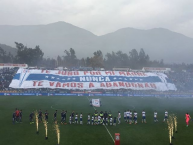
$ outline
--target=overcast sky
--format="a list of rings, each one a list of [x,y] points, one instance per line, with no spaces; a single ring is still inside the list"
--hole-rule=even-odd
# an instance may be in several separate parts
[[[23,25],[46,24],[51,23],[59,21],[64,21],[88,30],[92,32],[97,35],[100,35],[115,31],[121,28],[130,27],[142,29],[148,29],[160,27],[166,28],[176,32],[178,32],[193,38],[193,0],[0,0],[0,25]]]

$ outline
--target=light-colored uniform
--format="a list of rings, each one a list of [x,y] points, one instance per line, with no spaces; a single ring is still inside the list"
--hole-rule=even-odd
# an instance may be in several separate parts
[[[78,123],[78,115],[76,113],[75,118],[75,123],[79,124]]]
[[[83,116],[84,115],[80,114],[80,124],[83,124],[82,118]]]
[[[145,122],[146,124],[146,112],[144,111],[142,111],[142,123]]]
[[[155,122],[159,121],[157,119],[157,112],[154,112],[154,122]]]
[[[137,123],[137,112],[134,112],[134,119],[136,125]]]
[[[90,124],[90,115],[88,115],[88,119],[87,124]]]
[[[124,120],[127,121],[127,114],[128,113],[124,112]]]
[[[121,113],[118,113],[118,124],[122,123],[121,122]]]

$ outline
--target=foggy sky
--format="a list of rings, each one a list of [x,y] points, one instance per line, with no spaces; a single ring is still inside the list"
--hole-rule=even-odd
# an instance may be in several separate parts
[[[160,27],[169,29],[173,31],[181,33],[185,35],[193,38],[193,31],[192,27],[193,23],[193,0],[0,0],[0,25],[29,25],[46,24],[55,22],[60,21],[64,21],[85,29],[90,31],[97,35],[102,35],[111,32],[115,31],[121,28],[130,27],[142,29],[147,29],[156,28]]]

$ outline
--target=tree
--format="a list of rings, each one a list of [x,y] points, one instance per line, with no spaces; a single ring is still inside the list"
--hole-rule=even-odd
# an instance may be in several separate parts
[[[76,51],[72,48],[71,47],[69,51],[67,50],[64,51],[65,55],[66,56],[63,56],[64,61],[68,68],[69,67],[75,67],[76,66],[78,61],[76,56],[75,52]]]
[[[27,63],[29,65],[34,66],[38,66],[39,63],[43,58],[44,53],[42,51],[39,46],[37,46],[33,49],[31,48],[27,48],[27,46],[25,46],[21,43],[15,42],[16,46],[17,50],[18,49],[16,57],[17,62],[22,63]]]
[[[91,60],[91,65],[93,68],[100,67],[100,68],[104,67],[103,60],[103,56],[102,51],[99,50],[93,53],[95,55],[91,58],[90,62]]]
[[[141,48],[139,54],[139,65],[142,67],[146,67],[148,65],[149,61],[149,56],[145,54],[145,50],[144,52],[143,48]]]

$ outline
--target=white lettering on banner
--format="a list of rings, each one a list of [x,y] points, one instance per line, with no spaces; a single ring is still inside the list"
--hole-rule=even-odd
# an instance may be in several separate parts
[[[10,85],[10,87],[15,88],[50,88],[73,89],[84,89],[88,90],[95,89],[121,89],[119,88],[138,90],[154,90],[161,91],[176,90],[175,84],[168,82],[168,78],[166,74],[160,73],[129,72],[117,71],[71,71],[73,72],[68,71],[46,70],[39,70],[33,69],[29,71],[26,69],[19,69],[15,76],[14,77]]]

